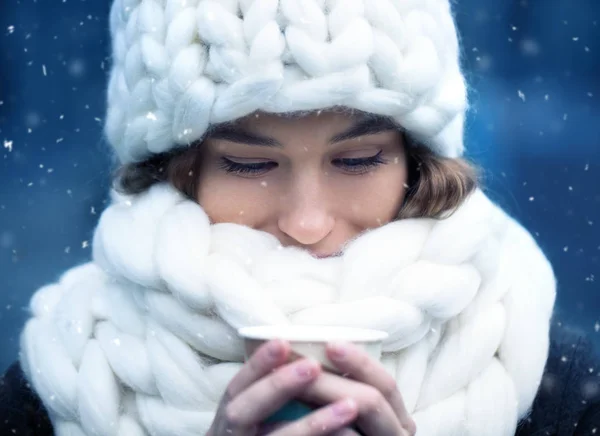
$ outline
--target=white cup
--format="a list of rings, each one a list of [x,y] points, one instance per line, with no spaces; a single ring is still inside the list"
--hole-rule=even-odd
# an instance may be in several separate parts
[[[238,334],[243,338],[245,349],[245,358],[248,359],[260,345],[274,339],[284,340],[290,343],[291,349],[290,361],[303,357],[312,358],[320,362],[324,369],[331,372],[340,373],[326,356],[326,344],[332,342],[350,342],[364,349],[369,356],[376,360],[380,361],[382,350],[382,342],[388,337],[388,333],[378,330],[336,326],[276,325],[262,325],[264,326],[245,327],[238,330]]]

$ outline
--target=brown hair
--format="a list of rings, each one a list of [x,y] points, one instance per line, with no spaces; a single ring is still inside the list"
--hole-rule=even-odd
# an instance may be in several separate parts
[[[443,218],[454,212],[477,186],[477,172],[474,166],[462,158],[446,158],[438,156],[425,146],[413,144],[407,141],[407,152],[409,173],[405,201],[399,212],[398,219],[426,217],[431,218]],[[118,170],[115,176],[115,189],[126,194],[140,194],[156,183],[167,181],[189,198],[195,200],[198,187],[197,171],[200,165],[199,151],[195,147],[184,150],[158,154],[143,162],[125,165]]]
[[[420,145],[412,145],[407,147],[409,178],[407,192],[404,203],[399,212],[398,219],[426,217],[431,218],[441,218],[453,213],[478,186],[478,176],[476,167],[463,158],[447,158],[438,156],[428,148]]]

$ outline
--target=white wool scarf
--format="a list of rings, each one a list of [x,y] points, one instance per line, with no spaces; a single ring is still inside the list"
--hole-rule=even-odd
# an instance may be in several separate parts
[[[212,224],[201,207],[163,183],[136,197],[113,196],[113,202],[103,214],[94,237],[93,262],[68,270],[57,283],[40,289],[31,300],[32,318],[28,321],[21,338],[21,364],[33,388],[42,399],[58,436],[98,435],[107,436],[193,436],[206,434],[226,386],[243,363],[243,347],[236,328],[264,324],[336,325],[380,329],[389,333],[381,362],[396,379],[407,408],[418,426],[417,436],[514,436],[518,421],[528,413],[540,383],[548,353],[550,320],[555,299],[555,280],[551,267],[531,236],[478,190],[453,214],[445,219],[411,219],[396,221],[364,233],[348,243],[341,257],[320,260],[297,248],[282,247],[274,236],[236,224]]]

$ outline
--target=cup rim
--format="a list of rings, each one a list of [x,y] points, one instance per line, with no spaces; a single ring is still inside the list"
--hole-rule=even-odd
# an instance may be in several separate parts
[[[258,326],[249,326],[238,329],[238,335],[243,338],[254,340],[265,340],[280,339],[292,342],[330,342],[334,341],[355,342],[380,342],[384,340],[389,336],[387,332],[379,330],[353,327],[334,326],[324,325],[262,325]]]

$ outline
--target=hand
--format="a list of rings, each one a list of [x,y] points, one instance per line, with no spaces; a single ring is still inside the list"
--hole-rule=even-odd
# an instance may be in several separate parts
[[[318,362],[308,359],[303,359],[287,364],[290,353],[290,345],[282,341],[270,341],[259,348],[250,358],[229,384],[220,404],[213,422],[206,436],[256,436],[259,432],[273,436],[317,436],[329,434],[350,424],[358,415],[357,403],[342,396],[303,418],[265,433],[259,424],[289,401],[298,396],[318,378],[322,371]]]
[[[356,425],[364,435],[381,436],[414,436],[416,432],[416,425],[408,414],[394,378],[388,373],[380,362],[374,360],[362,349],[352,344],[329,344],[327,350],[328,357],[346,377],[324,372],[297,397],[301,400],[313,404],[328,404],[349,397],[356,401],[359,410]],[[336,434],[353,434],[340,432]]]

